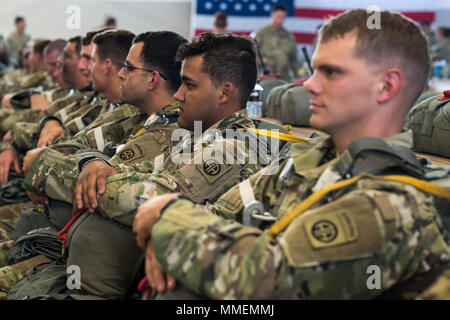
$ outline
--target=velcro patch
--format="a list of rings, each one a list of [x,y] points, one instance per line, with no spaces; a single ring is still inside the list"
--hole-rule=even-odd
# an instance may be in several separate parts
[[[127,163],[135,160],[144,156],[144,152],[142,148],[139,144],[130,144],[132,145],[128,145],[119,152],[118,157],[121,163]]]
[[[313,248],[317,249],[335,246],[355,241],[358,239],[358,232],[356,224],[353,218],[347,212],[340,212],[334,216],[330,216],[325,219],[318,219],[306,222],[304,225],[306,235]]]
[[[203,164],[200,164],[196,166],[196,167],[209,183],[212,184],[232,168],[232,165],[220,164],[217,160],[213,159],[208,159],[203,162]]]

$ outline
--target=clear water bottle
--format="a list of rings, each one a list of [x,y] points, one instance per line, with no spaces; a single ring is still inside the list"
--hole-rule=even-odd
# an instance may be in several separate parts
[[[247,102],[247,111],[249,116],[262,118],[262,97],[263,87],[257,83],[256,84]]]

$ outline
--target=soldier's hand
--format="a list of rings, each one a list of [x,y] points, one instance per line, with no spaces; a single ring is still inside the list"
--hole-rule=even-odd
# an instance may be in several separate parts
[[[2,99],[1,102],[1,108],[6,109],[11,109],[13,108],[11,104],[10,103],[11,94],[5,94]]]
[[[179,195],[176,193],[170,193],[150,198],[143,204],[138,208],[134,221],[133,227],[133,231],[135,234],[137,243],[140,248],[145,249],[146,245],[150,238],[153,226],[157,223],[160,217],[160,210],[171,200],[177,197]]]
[[[3,136],[2,140],[3,142],[10,141],[12,138],[12,131],[10,130]]]
[[[152,242],[149,240],[147,243],[145,251],[145,269],[146,277],[149,283],[153,290],[157,290],[159,293],[163,293],[166,289],[171,290],[175,289],[176,282],[175,278],[169,275],[164,273],[161,266],[157,260],[153,249]]]
[[[26,173],[32,168],[35,161],[41,152],[44,148],[34,148],[36,149],[29,150],[23,160],[23,170],[24,174],[28,174]]]
[[[11,165],[12,163],[14,168],[17,173],[22,173],[19,162],[19,158],[16,152],[12,150],[4,150],[0,155],[0,185],[2,185],[8,182],[8,178]]]
[[[50,103],[48,101],[43,95],[39,94],[32,94],[30,98],[30,105],[32,110],[46,110],[50,107]]]
[[[49,202],[47,197],[38,193],[29,191],[26,191],[26,192],[28,196],[32,201],[33,203],[38,204],[42,204],[48,206]]]
[[[51,120],[46,122],[41,132],[38,140],[37,147],[43,147],[51,145],[56,138],[65,136],[65,132],[63,128],[61,126],[58,121],[54,120]]]
[[[113,175],[118,174],[118,171],[104,162],[100,160],[90,162],[85,165],[82,171],[79,175],[75,191],[75,198],[78,209],[87,208],[92,214],[98,206],[97,199],[97,194],[101,195],[104,194],[106,187],[106,178]]]

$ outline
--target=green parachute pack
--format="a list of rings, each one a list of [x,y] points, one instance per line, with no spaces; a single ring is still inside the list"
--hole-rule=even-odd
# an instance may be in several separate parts
[[[268,95],[267,104],[267,117],[276,119],[289,124],[297,126],[309,126],[309,119],[311,115],[311,111],[309,109],[309,102],[312,96],[304,89],[303,82],[299,83],[290,83],[273,88]]]
[[[276,87],[284,85],[288,83],[280,78],[280,73],[275,73],[277,74],[272,74],[264,75],[258,78],[258,83],[263,87],[262,98],[263,103],[262,108],[262,116],[265,117],[267,116],[268,104],[268,97],[271,90]]]
[[[443,94],[431,97],[421,102],[412,108],[405,119],[404,125],[404,129],[413,131],[414,137],[414,146],[413,150],[417,152],[422,152],[450,158],[450,90],[446,90]]]

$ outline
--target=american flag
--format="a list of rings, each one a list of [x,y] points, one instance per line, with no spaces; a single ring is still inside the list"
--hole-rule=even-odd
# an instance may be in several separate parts
[[[225,11],[228,16],[228,25],[227,30],[239,35],[248,34],[261,28],[270,23],[270,11],[273,4],[278,3],[285,5],[288,10],[288,16],[284,24],[285,28],[294,34],[298,45],[311,45],[315,38],[318,26],[326,21],[327,17],[336,15],[348,9],[361,8],[366,9],[373,4],[383,10],[392,10],[399,11],[416,21],[428,20],[432,23],[435,19],[435,6],[431,0],[277,0],[197,0],[193,9],[195,13],[193,17],[193,34],[195,35],[212,30],[214,22],[214,15],[217,10]]]

